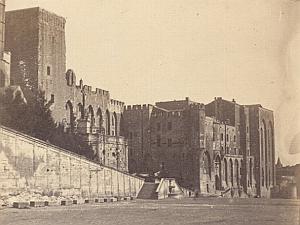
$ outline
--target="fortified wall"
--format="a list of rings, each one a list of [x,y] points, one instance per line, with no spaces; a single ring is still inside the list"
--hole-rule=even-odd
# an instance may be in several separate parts
[[[124,172],[120,172],[115,169],[98,164],[83,157],[34,138],[1,126],[0,129],[0,193],[5,194],[18,193],[28,190],[35,191],[50,196],[54,195],[67,197],[70,196],[87,197],[91,198],[105,196],[136,196],[143,184],[144,180]]]

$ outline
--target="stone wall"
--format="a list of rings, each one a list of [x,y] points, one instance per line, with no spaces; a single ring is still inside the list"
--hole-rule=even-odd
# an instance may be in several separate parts
[[[250,145],[251,151],[251,155],[255,157],[255,179],[257,183],[258,194],[262,197],[270,197],[271,189],[276,183],[275,180],[275,155],[274,132],[274,119],[273,112],[269,110],[264,108],[260,105],[249,105],[250,118],[250,137],[251,141]]]
[[[65,20],[64,18],[49,12],[43,9],[37,7],[35,8],[23,9],[19,10],[9,11],[5,13],[6,17],[5,38],[5,50],[12,52],[12,75],[11,79],[13,85],[29,85],[44,90],[48,101],[54,95],[56,99],[62,98],[64,94],[65,79],[64,74],[66,70],[66,58],[65,35]]]
[[[6,194],[19,193],[26,190],[36,191],[45,195],[68,196],[90,197],[105,196],[136,196],[143,184],[143,179],[131,175],[99,164],[88,160],[83,157],[59,148],[26,135],[22,134],[1,126],[0,129],[0,194]]]

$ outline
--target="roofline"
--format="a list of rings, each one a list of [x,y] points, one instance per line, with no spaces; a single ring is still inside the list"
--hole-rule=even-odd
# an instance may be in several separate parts
[[[38,6],[34,7],[31,7],[27,8],[17,9],[6,11],[4,12],[7,13],[11,13],[24,11],[37,10],[40,12],[43,11],[45,11],[58,17],[65,20],[66,22],[66,18],[53,12]]]
[[[265,108],[260,104],[253,104],[251,105],[244,105],[242,106],[249,107],[257,107],[263,109],[267,111],[269,111],[273,113],[274,111],[270,109]]]

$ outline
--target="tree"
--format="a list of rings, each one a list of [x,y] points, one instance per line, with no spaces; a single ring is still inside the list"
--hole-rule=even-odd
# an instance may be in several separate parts
[[[49,103],[45,98],[44,92],[35,90],[30,88],[24,88],[23,91],[26,97],[26,103],[19,95],[12,99],[12,94],[9,90],[0,98],[1,105],[0,110],[1,116],[1,124],[16,130],[50,143],[78,154],[85,155],[87,158],[94,159],[94,153],[90,145],[85,142],[81,136],[71,133],[65,133],[62,126],[57,126],[52,117]]]
[[[91,146],[86,142],[83,139],[83,137],[77,134],[64,132],[64,128],[62,126],[58,126],[54,131],[51,136],[50,139],[50,143],[51,143],[65,149],[84,156],[88,158],[93,160],[95,157],[94,151],[93,151]]]
[[[30,91],[32,90],[26,92],[26,98],[27,102],[25,102],[17,95],[13,100],[8,90],[5,94],[3,105],[2,105],[4,113],[3,114],[2,124],[42,140],[47,141],[53,132],[56,126],[51,114],[50,106],[48,105],[43,92],[39,91]]]

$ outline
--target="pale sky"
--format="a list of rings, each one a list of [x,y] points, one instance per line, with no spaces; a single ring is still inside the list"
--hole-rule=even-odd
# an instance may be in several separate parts
[[[153,103],[157,101],[183,99],[188,96],[195,101],[206,103],[211,102],[216,95],[230,100],[234,97],[239,104],[252,104],[259,103],[275,112],[276,151],[284,164],[300,163],[300,97],[299,93],[300,81],[300,2],[293,0],[250,0],[246,1],[234,0],[118,0],[7,0],[7,10],[39,6],[66,18],[67,67],[74,69],[78,81],[81,77],[87,85],[109,90],[112,98],[123,101],[127,104]]]

